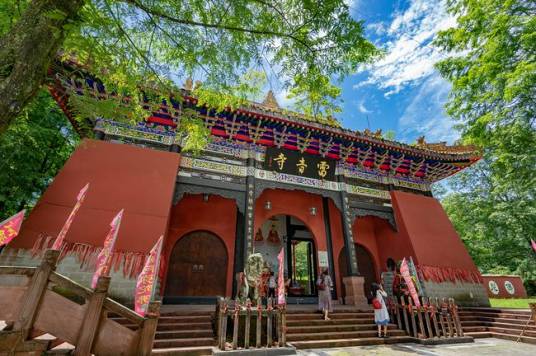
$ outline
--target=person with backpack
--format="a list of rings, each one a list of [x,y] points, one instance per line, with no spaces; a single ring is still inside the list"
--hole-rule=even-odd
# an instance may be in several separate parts
[[[387,293],[383,289],[382,284],[372,283],[372,290],[373,298],[372,303],[374,310],[374,319],[376,324],[378,328],[378,337],[382,337],[381,329],[383,325],[384,332],[383,333],[383,337],[387,337],[387,331],[388,325],[390,321],[389,315],[385,300]]]
[[[325,268],[322,272],[320,276],[317,281],[318,296],[319,304],[319,309],[324,315],[324,320],[330,320],[329,316],[329,312],[332,312],[332,308],[331,291],[333,284],[327,268]]]

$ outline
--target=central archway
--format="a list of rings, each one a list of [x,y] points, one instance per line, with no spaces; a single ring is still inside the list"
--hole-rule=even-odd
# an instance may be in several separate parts
[[[204,231],[196,231],[188,234],[179,239],[173,248],[170,257],[165,290],[165,299],[172,300],[178,297],[207,297],[224,296],[226,291],[226,282],[228,257],[226,248],[222,240],[216,235],[210,232]]]
[[[316,282],[317,274],[317,248],[314,237],[309,228],[301,220],[290,215],[278,214],[271,217],[264,221],[255,234],[254,251],[262,254],[265,261],[266,266],[272,270],[277,276],[279,264],[277,260],[277,256],[283,247],[285,252],[284,269],[286,277],[290,279],[289,296],[301,298],[306,297],[315,297],[317,294]]]

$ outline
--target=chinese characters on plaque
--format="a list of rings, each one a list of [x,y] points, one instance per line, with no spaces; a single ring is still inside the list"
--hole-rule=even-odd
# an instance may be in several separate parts
[[[267,150],[263,168],[267,170],[299,176],[323,180],[335,180],[335,160],[312,155],[305,153],[283,149],[280,149],[273,147],[267,148]]]
[[[319,249],[318,254],[318,261],[319,267],[324,268],[325,268],[329,267],[328,256],[327,251],[320,251]]]

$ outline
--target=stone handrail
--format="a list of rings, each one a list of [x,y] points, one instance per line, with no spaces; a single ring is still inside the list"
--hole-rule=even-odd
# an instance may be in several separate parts
[[[89,289],[55,272],[59,251],[55,250],[47,250],[39,267],[22,267],[0,266],[0,320],[5,320],[8,325],[8,330],[0,331],[0,353],[27,349],[34,331],[50,333],[61,341],[65,341],[75,346],[73,355],[151,355],[152,348],[160,306],[160,302],[152,302],[145,318],[140,316],[130,309],[107,297],[110,278],[101,276],[95,289]],[[108,318],[108,314],[118,315],[128,320],[130,327]],[[58,288],[66,291],[77,298],[76,302],[58,292]]]

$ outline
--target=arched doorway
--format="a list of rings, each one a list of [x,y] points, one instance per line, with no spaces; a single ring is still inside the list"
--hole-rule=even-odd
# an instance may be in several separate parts
[[[355,246],[356,253],[356,257],[358,265],[359,274],[364,277],[364,287],[365,295],[369,301],[371,298],[371,284],[377,281],[375,264],[372,255],[361,245],[356,243]],[[343,295],[345,295],[344,285],[342,282],[342,278],[348,275],[348,272],[345,248],[342,248],[338,258],[341,278],[340,282],[343,289]]]
[[[281,215],[275,215],[267,219],[256,232],[254,244],[254,251],[262,254],[266,265],[269,268],[277,275],[279,265],[277,257],[282,248],[285,252],[284,265],[284,272],[286,277],[290,279],[289,297],[295,297],[300,300],[310,297],[316,297],[317,293],[316,287],[317,269],[317,253],[315,241],[313,235],[303,221],[292,216],[280,214]]]
[[[212,233],[204,231],[197,231],[188,234],[178,240],[171,252],[167,274],[165,293],[165,297],[172,302],[174,298],[181,297],[205,297],[224,296],[226,291],[226,280],[228,258],[226,247],[220,238]]]

